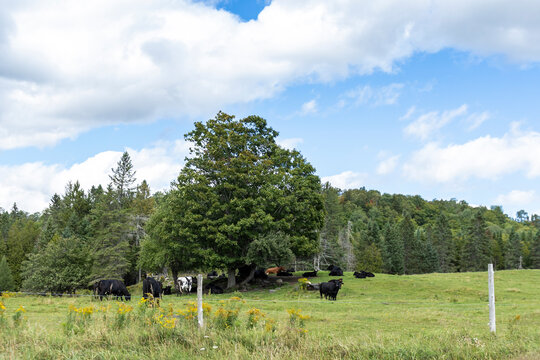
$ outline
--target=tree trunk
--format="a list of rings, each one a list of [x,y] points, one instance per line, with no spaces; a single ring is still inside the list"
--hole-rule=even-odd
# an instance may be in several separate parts
[[[256,270],[256,266],[254,265],[253,264],[250,273],[247,278],[243,280],[240,284],[240,286],[246,285],[248,283],[254,278],[254,275]]]
[[[234,269],[228,269],[228,275],[227,290],[236,286],[236,268],[232,268]]]
[[[179,293],[180,287],[178,283],[178,272],[177,270],[173,268],[171,271],[173,278],[174,283],[174,287]]]

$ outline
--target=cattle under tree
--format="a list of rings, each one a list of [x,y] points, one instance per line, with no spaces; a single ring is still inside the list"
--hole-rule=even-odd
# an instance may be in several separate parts
[[[95,283],[93,287],[94,289],[94,293],[98,295],[101,301],[104,298],[102,297],[113,296],[117,299],[123,299],[127,301],[131,301],[131,296],[123,282],[119,280],[113,279],[104,279],[106,280],[101,280]]]
[[[343,276],[343,271],[342,269],[338,267],[335,267],[330,271],[329,276]]]
[[[184,277],[178,277],[177,281],[178,285],[178,294],[182,295],[183,293],[188,294],[191,292],[194,287],[194,278],[191,276],[188,276]]]
[[[215,284],[209,284],[206,288],[210,294],[223,294],[224,292],[223,288]]]
[[[162,295],[162,291],[161,284],[155,279],[151,277],[148,277],[143,280],[143,298],[147,300],[150,296],[156,299],[160,299]]]
[[[341,279],[335,279],[333,280],[328,281],[330,282],[325,282],[321,283],[319,287],[321,300],[323,296],[324,294],[325,299],[331,300],[335,301],[340,288],[343,284],[343,280]]]
[[[277,273],[276,276],[285,277],[289,276],[293,276],[293,274],[289,272],[283,271],[281,271]]]

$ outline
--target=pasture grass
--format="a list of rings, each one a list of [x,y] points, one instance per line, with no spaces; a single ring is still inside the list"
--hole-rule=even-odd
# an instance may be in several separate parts
[[[221,359],[535,359],[540,359],[540,269],[495,272],[497,335],[489,333],[488,315],[487,272],[399,276],[376,274],[375,278],[357,279],[345,272],[344,285],[335,302],[320,299],[318,293],[299,290],[296,281],[271,290],[265,289],[205,296],[204,301],[213,308],[206,315],[206,329],[200,332],[192,315],[195,295],[163,297],[160,309],[138,305],[141,293],[133,293],[133,300],[129,304],[132,308],[119,326],[119,305],[114,301],[101,302],[90,297],[62,297],[18,296],[2,299],[6,309],[0,321],[0,359],[179,359],[198,358]],[[68,332],[69,307],[77,309],[92,307],[93,311],[85,322],[80,321]],[[154,320],[159,314],[173,322],[175,328],[168,328]],[[15,311],[22,306],[26,310],[19,325],[14,324]],[[297,310],[310,318],[289,320]],[[328,280],[327,272],[319,272],[323,275],[310,280],[316,282]],[[255,309],[264,314],[253,324]],[[232,316],[231,321],[221,321],[219,316]],[[72,319],[79,319],[72,310]],[[99,311],[101,305],[109,310]]]

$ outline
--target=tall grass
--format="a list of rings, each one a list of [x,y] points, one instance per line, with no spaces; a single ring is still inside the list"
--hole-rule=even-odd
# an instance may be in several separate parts
[[[285,285],[274,292],[265,291],[205,296],[205,328],[201,331],[197,327],[195,298],[170,296],[163,299],[160,307],[151,307],[143,301],[124,304],[112,301],[102,302],[86,298],[60,298],[19,296],[1,299],[6,310],[0,310],[0,358],[15,359],[132,359],[137,358],[160,359],[208,358],[213,359],[510,359],[540,359],[540,271],[508,271],[496,273],[497,335],[489,333],[487,299],[487,273],[441,274],[410,276],[378,275],[372,279],[355,279],[348,273],[344,278],[345,285],[334,302],[319,299],[318,294],[297,289],[296,285]],[[16,325],[15,314],[20,314],[21,321]],[[26,311],[17,312],[21,305]]]

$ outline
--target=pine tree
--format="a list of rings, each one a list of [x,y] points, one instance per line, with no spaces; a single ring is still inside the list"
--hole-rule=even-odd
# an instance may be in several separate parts
[[[486,269],[488,264],[491,260],[491,256],[490,239],[488,235],[487,228],[481,209],[474,211],[465,230],[465,237],[461,257],[461,271],[481,271]]]
[[[438,271],[445,273],[451,272],[455,270],[452,265],[453,247],[453,242],[452,233],[447,219],[445,215],[441,213],[437,218],[435,225],[432,232],[432,237],[434,250],[436,251],[438,263]]]
[[[132,162],[128,152],[126,150],[117,164],[117,168],[112,170],[113,174],[108,176],[110,179],[116,192],[117,200],[121,207],[124,208],[128,206],[132,199],[135,190],[132,186],[136,180],[135,176],[136,172],[133,168]]]
[[[93,266],[90,281],[105,279],[121,279],[128,271],[130,267],[130,263],[129,258],[130,254],[129,235],[131,232],[129,218],[127,210],[119,208],[115,199],[117,192],[109,185],[105,194],[100,198],[92,212],[93,221],[92,226],[95,237],[93,247]]]
[[[538,231],[537,231],[535,236],[533,239],[532,247],[531,252],[531,264],[532,268],[539,269],[540,269],[540,230]]]
[[[520,258],[522,255],[522,245],[519,234],[518,234],[513,227],[509,235],[508,245],[507,250],[505,256],[505,265],[506,269],[518,269],[520,264]]]
[[[404,270],[404,253],[403,242],[395,226],[391,224],[386,224],[383,234],[384,238],[384,244],[383,261],[386,271],[391,274],[403,274]]]
[[[15,290],[15,286],[13,277],[5,256],[1,256],[3,257],[0,260],[0,293],[4,291],[11,291]]]
[[[422,272],[422,257],[423,253],[422,244],[418,237],[415,234],[414,224],[409,214],[407,212],[400,224],[400,235],[403,239],[404,253],[404,272],[407,274],[416,274]]]

